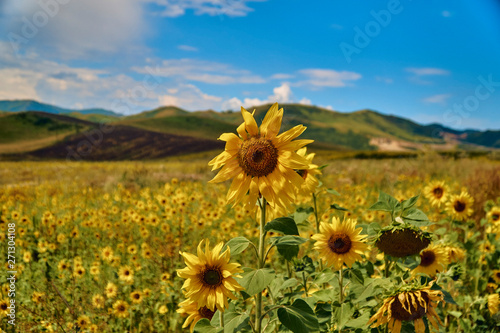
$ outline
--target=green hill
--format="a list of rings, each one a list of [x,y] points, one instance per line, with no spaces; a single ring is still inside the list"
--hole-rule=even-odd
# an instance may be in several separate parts
[[[81,114],[96,114],[119,117],[121,115],[109,110],[107,110],[100,108],[84,109],[80,110],[63,108],[48,104],[39,102],[32,100],[0,100],[0,110],[14,112],[37,111],[55,114],[68,114],[73,112],[77,112]]]

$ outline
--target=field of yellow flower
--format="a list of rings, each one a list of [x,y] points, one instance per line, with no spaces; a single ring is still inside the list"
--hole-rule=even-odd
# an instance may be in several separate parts
[[[4,267],[0,273],[0,327],[7,332],[262,332],[425,332],[497,332],[500,328],[499,300],[500,270],[500,162],[487,159],[449,159],[430,153],[414,159],[362,160],[331,160],[327,154],[312,155],[303,148],[309,141],[296,138],[306,128],[296,128],[279,135],[277,108],[259,128],[249,112],[237,133],[220,137],[228,143],[222,154],[159,162],[0,162],[0,254]],[[15,241],[15,256],[9,262],[10,241]],[[11,300],[15,300],[15,317],[11,312]],[[15,281],[7,279],[16,270]],[[8,322],[15,318],[15,327]]]

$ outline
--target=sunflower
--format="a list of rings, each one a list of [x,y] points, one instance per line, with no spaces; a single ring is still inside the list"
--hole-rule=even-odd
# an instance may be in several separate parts
[[[393,333],[400,333],[403,321],[414,321],[415,333],[426,333],[425,324],[422,317],[426,316],[429,322],[434,328],[439,329],[438,324],[442,323],[441,322],[435,308],[438,302],[443,300],[443,295],[441,291],[435,290],[431,290],[429,286],[424,288],[412,286],[405,286],[389,297],[385,299],[382,306],[370,319],[368,324],[372,324],[372,328],[388,323],[389,331]]]
[[[364,242],[365,236],[360,236],[361,228],[355,228],[356,224],[355,219],[348,219],[341,223],[337,217],[333,217],[331,224],[323,222],[320,223],[320,233],[310,237],[315,240],[314,248],[319,251],[321,257],[325,259],[328,265],[334,265],[336,270],[341,269],[344,263],[349,267],[357,260],[361,260],[361,256],[368,247]]]
[[[223,246],[222,242],[215,246],[212,252],[209,247],[209,241],[207,239],[200,242],[197,249],[197,256],[186,252],[179,252],[183,256],[187,267],[176,271],[179,276],[186,279],[182,287],[185,291],[187,297],[197,302],[199,307],[205,306],[212,310],[218,309],[221,311],[228,307],[227,297],[232,299],[236,299],[232,291],[244,290],[234,278],[240,276],[235,274],[243,272],[243,270],[239,268],[240,264],[236,263],[229,263],[230,257],[230,249],[228,248],[222,253],[220,253]],[[205,251],[203,251],[203,243],[205,243]]]
[[[190,326],[190,331],[193,332],[195,326],[198,321],[204,318],[211,320],[215,312],[211,310],[205,306],[200,307],[197,303],[189,299],[187,299],[179,304],[179,309],[177,309],[177,313],[189,315],[188,316],[184,323],[182,327],[183,328]]]
[[[109,281],[105,288],[105,293],[107,298],[112,298],[116,296],[118,290],[116,285]]]
[[[160,314],[164,314],[168,312],[168,307],[165,305],[161,305],[158,309],[158,313]]]
[[[119,279],[127,283],[132,283],[134,278],[134,271],[128,266],[121,266],[118,273],[119,277]]]
[[[98,294],[97,294],[92,297],[92,301],[93,307],[99,309],[104,307],[105,301],[104,297],[102,295]]]
[[[495,293],[488,296],[488,302],[487,300],[488,308],[488,309],[491,315],[495,315],[499,310],[500,299],[498,294]]]
[[[472,205],[474,202],[474,200],[467,192],[463,191],[458,195],[452,195],[447,203],[447,210],[454,220],[463,221],[473,213]]]
[[[300,196],[306,197],[310,196],[315,190],[319,184],[317,177],[321,172],[318,168],[318,166],[313,164],[312,161],[315,155],[314,152],[306,155],[307,147],[303,147],[297,151],[297,155],[304,157],[308,161],[309,165],[309,169],[297,170],[297,173],[304,179],[304,183],[297,189]]]
[[[305,158],[294,152],[314,140],[300,140],[292,141],[305,131],[306,127],[298,125],[287,131],[278,135],[283,115],[283,109],[278,109],[278,104],[274,103],[269,109],[259,129],[253,115],[242,107],[241,111],[244,121],[237,129],[239,136],[233,133],[224,133],[218,139],[226,142],[225,151],[213,159],[209,163],[213,171],[222,167],[219,172],[210,182],[215,183],[234,178],[227,195],[227,203],[234,202],[234,206],[243,200],[248,191],[249,195],[244,201],[250,202],[250,206],[254,205],[260,193],[269,202],[272,207],[279,206],[285,208],[291,205],[295,197],[296,188],[302,187],[304,179],[293,170],[300,170],[309,169],[309,161]]]
[[[133,303],[138,304],[140,304],[141,303],[143,299],[142,294],[140,291],[135,291],[130,294],[130,297]]]
[[[432,233],[426,232],[415,226],[408,224],[393,225],[395,224],[383,228],[380,232],[379,232],[375,241],[375,245],[381,252],[394,257],[404,257],[418,254],[422,250],[430,244],[432,237]]]
[[[113,312],[115,315],[116,316],[120,318],[126,318],[129,316],[129,312],[128,310],[129,304],[126,302],[122,300],[117,300],[113,305]]]
[[[91,322],[89,317],[85,315],[78,317],[76,324],[80,329],[85,329],[89,326]]]
[[[487,214],[487,219],[494,223],[499,223],[500,221],[500,206],[493,206]]]
[[[431,245],[420,252],[421,263],[413,270],[413,274],[422,273],[426,274],[432,277],[436,275],[437,272],[444,270],[449,262],[448,252],[445,248],[435,245]]]
[[[448,195],[448,187],[444,181],[436,181],[432,182],[424,188],[424,196],[430,201],[431,205],[439,207],[446,202]]]
[[[455,262],[460,261],[464,258],[466,253],[465,250],[460,247],[456,246],[452,246],[450,245],[444,247],[445,249],[448,253],[448,257],[450,262]]]
[[[7,316],[9,313],[9,308],[8,310],[9,304],[9,303],[8,299],[1,299],[0,302],[0,318],[4,317],[2,316]]]
[[[495,270],[494,269],[493,274],[492,276],[496,283],[500,283],[500,270]]]

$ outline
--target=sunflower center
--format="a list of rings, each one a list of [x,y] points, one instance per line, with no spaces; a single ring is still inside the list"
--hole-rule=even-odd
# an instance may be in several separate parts
[[[409,297],[406,293],[404,301],[406,307],[409,311],[406,310],[399,299],[399,294],[391,305],[391,314],[394,319],[401,321],[412,321],[421,318],[426,314],[426,310],[424,306],[422,306],[422,302],[418,300],[414,303],[410,301]],[[429,298],[425,292],[421,292],[421,296],[423,300],[429,308]],[[417,295],[413,294],[414,298],[417,298]]]
[[[198,311],[201,317],[206,318],[210,320],[211,320],[215,312],[209,309],[205,306],[202,306]]]
[[[334,253],[339,254],[343,254],[348,252],[351,248],[352,243],[348,235],[344,233],[335,233],[329,238],[328,242],[328,246]]]
[[[466,206],[467,205],[463,202],[458,200],[454,203],[454,208],[456,212],[463,212],[465,210]]]
[[[0,306],[0,307],[2,310],[6,310],[8,307],[6,303],[2,303]]]
[[[423,251],[421,255],[421,261],[420,265],[425,267],[429,266],[435,262],[436,257],[434,252],[432,251]]]
[[[203,274],[203,280],[207,285],[211,287],[220,285],[222,282],[222,275],[219,269],[209,268]]]
[[[443,195],[443,189],[441,187],[437,187],[433,189],[433,193],[436,198],[440,199]]]
[[[123,305],[119,305],[118,307],[118,311],[122,312],[125,311],[125,306]]]
[[[492,220],[495,221],[499,220],[500,216],[496,214],[495,214],[493,215],[492,216]]]
[[[278,151],[274,146],[271,141],[264,138],[252,137],[251,139],[244,141],[238,153],[238,161],[241,168],[249,175],[253,177],[261,177],[266,176],[274,171],[278,162]]]

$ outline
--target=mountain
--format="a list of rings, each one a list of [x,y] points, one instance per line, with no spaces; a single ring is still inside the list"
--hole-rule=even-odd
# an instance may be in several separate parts
[[[439,124],[421,125],[410,120],[392,115],[387,115],[371,110],[363,110],[352,112],[338,112],[314,106],[295,104],[282,104],[285,110],[282,125],[283,131],[299,124],[307,125],[307,130],[302,134],[301,138],[313,139],[317,148],[339,150],[370,150],[409,151],[434,149],[435,150],[452,150],[458,147],[470,150],[485,148],[500,148],[500,131],[483,131],[469,130],[462,131],[451,129]],[[215,138],[226,132],[235,132],[235,128],[242,122],[241,113],[229,111],[225,112],[216,112],[212,110],[189,112],[173,107],[162,107],[136,115],[120,118],[119,123],[158,132],[174,134],[183,134],[203,138]],[[260,124],[271,104],[255,107],[255,118]]]
[[[0,154],[4,158],[17,159],[30,158],[37,159],[52,158],[56,159],[65,158],[70,150],[77,151],[81,145],[88,141],[93,142],[89,137],[99,132],[99,144],[92,148],[92,153],[82,158],[91,160],[144,159],[160,158],[174,155],[205,151],[224,147],[223,142],[215,140],[223,133],[230,132],[234,133],[243,120],[240,112],[216,112],[212,110],[189,112],[173,106],[166,106],[134,115],[118,117],[106,114],[72,112],[68,113],[51,113],[35,111],[23,112],[0,112]],[[279,105],[285,109],[281,130],[285,131],[299,124],[307,125],[307,129],[300,138],[315,140],[310,149],[333,151],[357,151],[406,152],[414,154],[419,151],[487,151],[500,148],[500,131],[457,130],[438,124],[422,125],[406,119],[392,115],[387,115],[371,110],[363,110],[352,112],[337,112],[318,107],[298,104]],[[270,105],[255,106],[255,116],[257,123],[261,123]],[[103,133],[102,126],[110,126],[114,131],[107,133]],[[52,111],[66,110],[51,105]]]
[[[32,100],[0,100],[0,110],[5,111],[15,112],[32,111],[39,111],[49,113],[57,114],[61,114],[78,113],[84,115],[94,114],[110,116],[116,117],[120,117],[121,115],[112,111],[100,108],[84,109],[80,110],[74,109],[69,109],[63,108],[48,104],[42,103]]]

